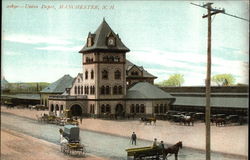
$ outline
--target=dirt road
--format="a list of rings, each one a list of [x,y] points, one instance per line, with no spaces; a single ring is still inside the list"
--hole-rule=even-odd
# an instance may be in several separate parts
[[[81,160],[84,158],[80,158],[74,157],[74,158],[67,156],[60,152],[60,146],[40,139],[17,132],[16,132],[12,130],[5,129],[1,129],[1,159],[4,160],[57,160]],[[106,160],[103,158],[98,157],[96,156],[87,156],[83,159],[86,160]]]
[[[86,147],[87,151],[92,154],[97,155],[100,157],[103,157],[114,160],[119,160],[126,159],[126,154],[125,149],[128,148],[135,147],[131,145],[129,141],[129,137],[123,137],[112,135],[94,132],[89,131],[85,130],[81,130],[81,135],[80,135],[82,142]],[[9,129],[17,131],[25,134],[57,144],[59,143],[58,129],[62,127],[58,126],[49,124],[41,124],[34,120],[21,117],[17,116],[7,113],[2,113],[1,116],[2,119],[1,124],[2,129]],[[179,159],[182,160],[199,160],[204,159],[204,152],[195,150],[189,149],[185,147],[180,150]],[[212,157],[218,160],[244,160],[247,158],[236,156],[231,156],[223,154],[216,153],[212,153]],[[136,147],[140,147],[152,145],[152,141],[138,140],[138,144]],[[169,160],[173,160],[174,158],[173,156],[168,158]],[[24,148],[26,146],[19,146]],[[60,151],[60,149],[57,150]],[[47,151],[42,151],[45,152]]]

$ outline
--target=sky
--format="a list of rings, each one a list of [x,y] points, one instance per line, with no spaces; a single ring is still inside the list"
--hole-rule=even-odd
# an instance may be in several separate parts
[[[190,4],[191,1],[89,1],[73,0],[75,1],[62,0],[50,0],[42,1],[20,0],[16,1],[2,0],[2,48],[1,73],[8,82],[53,82],[60,78],[67,73],[74,77],[82,71],[82,55],[77,52],[85,45],[88,32],[94,32],[102,22],[104,17],[106,21],[116,34],[117,32],[122,41],[130,50],[127,54],[127,59],[139,66],[143,66],[145,70],[158,77],[155,82],[160,82],[168,79],[171,75],[176,73],[184,75],[184,86],[204,86],[206,75],[207,47],[207,19],[201,16],[207,14],[207,10]],[[212,76],[218,74],[232,74],[235,78],[237,83],[241,83],[248,84],[249,52],[249,22],[222,14],[216,14],[212,19]],[[227,13],[249,19],[249,2],[241,0],[233,1],[227,1],[214,1],[212,6],[218,8],[224,8]],[[193,1],[193,3],[202,5],[205,1]]]

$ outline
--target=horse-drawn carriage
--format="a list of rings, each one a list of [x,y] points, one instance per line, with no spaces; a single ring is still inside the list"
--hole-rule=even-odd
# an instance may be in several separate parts
[[[66,154],[71,155],[76,155],[85,156],[86,150],[84,146],[80,142],[80,134],[79,136],[80,131],[79,127],[74,125],[65,125],[64,128],[64,130],[60,129],[59,130],[61,138],[60,141],[61,147],[61,151]]]
[[[168,156],[168,154],[172,155],[173,153],[175,156],[175,160],[179,159],[178,158],[178,153],[180,148],[182,148],[182,142],[180,141],[174,145],[165,149],[163,149],[158,146],[153,147],[153,146],[146,147],[134,148],[126,149],[127,154],[127,158],[128,160],[132,159],[135,160],[148,159],[153,160],[153,159],[157,160],[164,159]]]
[[[38,122],[40,122],[52,124],[56,124],[61,126],[68,125],[77,125],[79,124],[77,120],[73,118],[70,110],[65,110],[62,115],[62,116],[59,117],[53,114],[45,114],[44,112],[44,114],[40,116],[36,115]]]
[[[243,118],[244,117],[237,115],[232,115],[220,114],[216,114],[211,116],[211,120],[212,124],[215,123],[217,127],[218,126],[224,126],[230,124],[237,124],[237,123],[241,125],[243,121],[242,122]]]
[[[156,122],[156,118],[154,117],[149,117],[151,118],[145,117],[141,117],[140,120],[140,122],[143,122],[145,124],[150,123],[148,124],[152,124],[152,121],[155,126]]]

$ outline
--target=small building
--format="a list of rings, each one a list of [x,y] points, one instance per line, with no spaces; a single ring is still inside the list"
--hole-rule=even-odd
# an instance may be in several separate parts
[[[69,90],[72,86],[74,79],[75,78],[73,78],[69,75],[65,75],[56,81],[52,83],[41,91],[40,92],[41,97],[40,100],[40,104],[44,105],[48,107],[49,107],[48,98],[49,96],[60,95],[64,93],[64,92]]]

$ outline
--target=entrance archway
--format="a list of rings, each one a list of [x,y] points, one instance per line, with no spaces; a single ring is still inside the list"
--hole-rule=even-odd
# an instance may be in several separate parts
[[[124,109],[122,104],[117,104],[115,110],[117,115],[120,116],[124,116]]]
[[[54,106],[55,105],[51,104],[51,112],[55,111],[54,110]]]
[[[72,116],[81,116],[82,114],[82,109],[80,105],[76,104],[72,106],[70,107],[72,108],[70,108]]]

